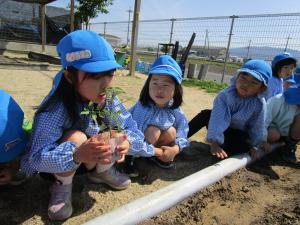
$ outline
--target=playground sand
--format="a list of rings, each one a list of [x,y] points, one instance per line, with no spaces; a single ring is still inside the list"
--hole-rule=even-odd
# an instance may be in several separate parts
[[[215,184],[192,196],[176,206],[140,224],[227,224],[300,224],[300,164],[293,166],[284,163],[275,153],[266,159],[254,164],[249,168],[241,170],[223,179]],[[189,150],[193,157],[177,157],[176,162],[176,169],[168,170],[163,170],[143,161],[139,161],[141,176],[133,181],[129,188],[123,191],[114,191],[103,185],[91,184],[84,175],[76,176],[74,181],[73,200],[74,212],[71,218],[61,223],[53,223],[57,224],[81,224],[124,204],[143,196],[210,165],[215,162],[208,152],[207,146],[198,141],[204,141],[205,129],[192,137],[192,146]],[[47,206],[49,197],[48,193],[49,183],[37,176],[28,180],[24,185],[17,187],[0,187],[0,224],[54,224],[47,219]],[[22,107],[28,119],[32,119],[35,109],[50,89],[55,72],[45,71],[11,70],[0,69],[0,88],[9,92]],[[198,89],[184,87],[184,101],[183,108],[189,120],[201,110],[207,108],[211,108],[214,96]],[[134,104],[138,97],[146,76],[140,74],[136,77],[123,76],[128,72],[123,70],[122,74],[115,77],[114,85],[122,88],[127,93],[122,97],[125,101],[124,105],[128,107]],[[299,148],[297,154],[299,160]]]

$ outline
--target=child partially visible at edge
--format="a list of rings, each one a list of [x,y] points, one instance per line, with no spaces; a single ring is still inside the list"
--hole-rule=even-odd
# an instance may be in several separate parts
[[[118,171],[113,164],[111,147],[99,132],[101,131],[101,123],[107,123],[107,118],[99,118],[95,122],[91,115],[84,115],[80,113],[87,107],[90,102],[103,106],[107,110],[117,112],[122,110],[122,114],[118,115],[121,127],[127,135],[120,134],[124,139],[116,147],[121,159],[116,162],[122,162],[129,149],[138,150],[143,147],[143,134],[138,130],[135,122],[117,97],[111,100],[113,104],[106,104],[106,90],[111,84],[115,70],[121,67],[115,60],[113,50],[107,41],[94,32],[83,30],[78,30],[67,35],[58,43],[57,48],[58,53],[61,58],[62,69],[56,76],[51,90],[44,100],[35,114],[30,150],[22,159],[22,169],[30,175],[37,173],[46,173],[54,177],[54,181],[50,188],[50,198],[48,206],[48,215],[51,220],[63,220],[71,216],[73,210],[72,203],[72,183],[75,172],[84,165],[88,171],[88,178],[95,183],[104,183],[117,190],[126,189],[131,182],[128,176]]]
[[[274,96],[267,101],[267,108],[266,121],[265,125],[268,132],[268,136],[267,139],[269,143],[277,142],[281,140],[285,142],[285,145],[282,152],[282,157],[286,162],[296,163],[297,160],[296,155],[297,144],[300,139],[300,87],[296,85],[288,88],[281,94]]]
[[[233,79],[231,85],[219,93],[215,99],[212,110],[203,110],[189,122],[189,132],[188,137],[190,137],[198,131],[204,126],[208,127],[207,136],[207,140],[210,144],[211,153],[217,157],[223,159],[231,155],[239,153],[250,152],[251,156],[256,159],[258,157],[257,150],[261,146],[265,151],[270,151],[270,146],[266,141],[266,136],[264,128],[266,103],[264,98],[259,98],[258,95],[266,90],[272,72],[270,67],[264,60],[248,60],[238,72],[237,76]]]
[[[159,166],[163,168],[170,168],[174,166],[173,161],[176,155],[190,143],[187,138],[188,128],[187,120],[181,108],[183,91],[181,86],[182,78],[182,73],[180,68],[176,61],[171,57],[167,55],[163,55],[156,60],[150,69],[148,77],[141,91],[139,100],[129,111],[136,122],[138,127],[144,134],[145,140],[148,144],[144,151],[146,153],[145,157],[151,157],[151,160]]]
[[[297,61],[296,58],[289,53],[282,53],[275,56],[272,61],[272,76],[270,80],[268,85],[268,89],[263,93],[260,96],[265,97],[266,101],[270,98],[274,96],[283,92],[284,88],[284,79],[285,79],[293,74],[294,70],[295,70]]]
[[[19,170],[19,165],[20,155],[24,153],[28,139],[22,127],[24,119],[24,114],[21,108],[9,94],[2,90],[0,90],[0,185],[18,185],[22,183],[26,178],[25,174],[21,173]]]

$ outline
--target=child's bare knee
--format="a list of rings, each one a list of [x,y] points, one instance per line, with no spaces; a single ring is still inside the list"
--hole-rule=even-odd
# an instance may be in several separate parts
[[[158,140],[161,134],[161,130],[158,127],[154,126],[148,126],[145,130],[144,134],[145,138],[145,141],[146,139],[148,143],[149,141],[149,143],[154,145]]]
[[[277,129],[273,128],[269,128],[268,131],[268,138],[267,138],[269,143],[272,143],[277,141],[281,138],[281,134],[280,133]]]
[[[78,146],[85,142],[87,139],[87,135],[82,132],[78,130],[69,130],[65,132],[60,141],[61,143],[66,141],[70,141],[74,143]]]

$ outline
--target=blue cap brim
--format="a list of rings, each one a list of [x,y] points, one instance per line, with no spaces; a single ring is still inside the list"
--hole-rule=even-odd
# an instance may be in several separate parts
[[[151,69],[149,72],[149,74],[162,74],[170,76],[174,78],[178,84],[181,84],[182,80],[178,78],[178,74],[174,74],[176,73],[173,69],[166,67],[160,67],[162,68]]]
[[[260,74],[253,70],[250,70],[246,68],[242,68],[238,70],[238,74],[239,73],[243,72],[251,75],[258,80],[262,82],[263,82],[264,85],[267,86],[267,83],[266,82]]]
[[[115,60],[103,61],[88,62],[84,62],[84,60],[81,61],[75,62],[74,61],[73,65],[75,68],[85,72],[95,73],[100,72],[98,73],[103,72],[118,69],[122,68],[122,66],[117,63],[116,62]]]

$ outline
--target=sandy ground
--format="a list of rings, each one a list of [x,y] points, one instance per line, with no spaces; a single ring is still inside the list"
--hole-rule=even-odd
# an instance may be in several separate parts
[[[223,179],[214,185],[192,196],[176,206],[140,224],[253,224],[300,224],[300,168],[299,164],[291,166],[285,163],[274,153],[266,159],[254,164],[250,167],[241,170]],[[31,178],[24,185],[17,187],[0,187],[0,224],[80,224],[140,197],[150,193],[173,182],[213,164],[215,160],[208,152],[207,146],[201,143],[205,134],[204,130],[191,137],[192,147],[188,150],[194,157],[185,157],[181,156],[176,159],[176,169],[163,170],[142,160],[138,162],[141,176],[133,180],[129,188],[123,191],[114,191],[104,185],[90,184],[85,175],[75,176],[73,195],[74,212],[71,218],[63,222],[50,222],[47,218],[48,191],[49,183],[38,177]],[[0,69],[0,88],[10,93],[21,106],[25,112],[27,118],[32,119],[35,109],[50,89],[55,72],[49,71],[33,71],[6,69]],[[202,109],[211,108],[214,96],[198,89],[184,87],[184,101],[183,108],[189,120]],[[128,108],[136,101],[145,79],[144,74],[136,77],[116,76],[114,85],[122,88],[127,94],[122,98],[126,100],[125,104]],[[298,148],[298,160],[300,154]]]

